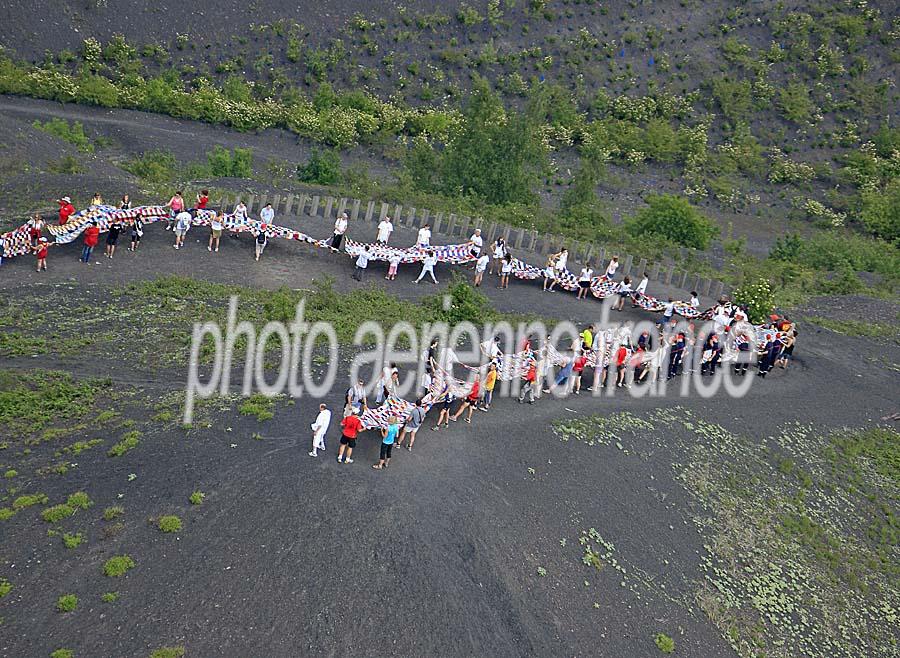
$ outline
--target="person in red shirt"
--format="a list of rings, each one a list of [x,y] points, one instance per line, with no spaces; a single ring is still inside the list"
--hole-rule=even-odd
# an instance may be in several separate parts
[[[466,420],[466,422],[470,424],[473,413],[480,398],[480,376],[476,374],[476,376],[469,393],[463,401],[461,405],[454,415],[450,419],[455,422],[464,411],[468,408],[468,414]]]
[[[621,387],[625,385],[624,381],[627,371],[626,363],[628,354],[628,349],[625,344],[621,344],[616,353],[616,357],[615,361],[617,373],[616,387]]]
[[[84,229],[83,238],[83,248],[82,255],[80,260],[85,263],[89,262],[91,254],[98,241],[100,230],[95,221],[91,221],[90,225]]]
[[[524,383],[518,399],[519,403],[525,402],[526,395],[529,397],[528,404],[534,404],[534,394],[537,370],[534,358],[529,359],[527,368],[525,373],[523,376]]]
[[[59,225],[65,225],[70,217],[75,213],[75,209],[71,202],[70,197],[65,196],[58,200],[59,206]]]
[[[342,434],[337,459],[338,463],[350,464],[353,463],[351,456],[356,444],[356,440],[359,432],[364,431],[362,422],[351,405],[349,415],[345,416],[341,422]]]
[[[37,271],[39,272],[47,270],[46,264],[46,260],[49,248],[51,245],[45,237],[41,237],[36,245],[32,246],[32,249],[36,255],[37,259]]]
[[[576,394],[580,394],[581,383],[583,371],[587,363],[587,357],[583,350],[580,355],[575,360],[573,367],[574,385],[573,392]]]
[[[197,211],[198,210],[206,209],[209,199],[209,194],[208,190],[203,190],[196,196],[196,203],[194,207]]]

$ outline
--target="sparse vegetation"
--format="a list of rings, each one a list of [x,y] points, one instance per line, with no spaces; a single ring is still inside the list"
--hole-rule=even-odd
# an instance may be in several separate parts
[[[108,452],[108,457],[120,457],[138,446],[140,442],[139,438],[141,434],[138,430],[133,430],[123,435],[121,440],[112,446]]]
[[[675,648],[675,642],[671,637],[663,633],[657,633],[654,637],[654,642],[659,650],[663,653],[669,654],[674,652]]]
[[[190,495],[189,500],[192,505],[200,505],[204,502],[205,498],[205,494],[199,491],[195,491]]]
[[[103,515],[104,520],[111,521],[116,519],[124,515],[124,508],[120,506],[113,506],[105,508]]]
[[[150,658],[182,658],[185,654],[185,648],[178,646],[174,647],[165,647],[154,650],[150,655]]]
[[[83,534],[79,533],[64,533],[62,537],[64,545],[68,549],[72,549],[76,548],[82,544],[84,540]]]
[[[159,518],[157,522],[157,526],[160,531],[167,533],[172,533],[179,532],[183,526],[181,519],[177,516],[173,515],[164,515]]]
[[[106,603],[112,603],[118,600],[119,596],[119,592],[106,592],[101,596],[101,600]]]
[[[76,609],[78,602],[77,596],[73,594],[67,594],[60,596],[57,602],[57,609],[61,612],[71,612]]]
[[[106,576],[111,577],[121,577],[129,570],[135,567],[135,563],[131,557],[127,555],[121,555],[109,558],[104,564],[103,571]]]

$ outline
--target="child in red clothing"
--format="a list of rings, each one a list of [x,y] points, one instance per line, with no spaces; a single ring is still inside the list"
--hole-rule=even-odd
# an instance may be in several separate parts
[[[46,261],[49,247],[52,246],[45,237],[41,237],[36,245],[32,246],[32,250],[35,252],[37,259],[37,270],[38,272],[47,270]]]
[[[208,190],[203,190],[196,196],[196,203],[194,208],[198,210],[206,209],[209,199],[209,194]]]
[[[583,351],[575,360],[573,366],[574,386],[573,390],[574,394],[580,394],[581,383],[583,371],[587,363],[587,355],[586,357]]]
[[[476,375],[475,379],[469,393],[455,414],[450,419],[453,421],[457,421],[460,415],[468,408],[468,414],[466,420],[467,423],[471,423],[471,419],[474,411],[480,398],[480,376]]]

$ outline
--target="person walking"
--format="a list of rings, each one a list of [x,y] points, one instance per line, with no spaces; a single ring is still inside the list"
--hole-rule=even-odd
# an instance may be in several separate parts
[[[122,228],[121,224],[117,219],[111,224],[109,225],[105,243],[105,256],[111,260],[113,257]]]
[[[641,298],[646,295],[646,291],[649,279],[649,276],[647,272],[644,272],[640,281],[635,289],[635,295],[633,296],[632,307],[638,307],[637,301]]]
[[[378,224],[377,231],[377,236],[376,241],[385,245],[387,244],[394,229],[391,218],[388,216]]]
[[[561,386],[566,387],[568,384],[568,380],[572,375],[574,368],[575,359],[576,355],[573,349],[573,354],[567,358],[563,366],[560,370],[553,384],[549,388],[544,389],[544,393],[552,393],[557,388]]]
[[[364,430],[363,425],[355,409],[351,405],[349,415],[345,416],[341,422],[342,433],[337,458],[337,463],[353,464],[352,453],[356,445],[358,433]]]
[[[487,254],[481,254],[475,264],[474,287],[480,287],[482,283],[484,274],[487,268],[490,258]]]
[[[552,279],[548,288],[545,288],[549,291],[554,291],[555,285],[561,278],[566,271],[567,266],[568,252],[564,246],[562,249],[551,257],[553,265]]]
[[[382,429],[382,441],[379,458],[379,462],[373,465],[373,469],[380,470],[386,468],[389,464],[394,443],[396,441],[399,431],[399,419],[395,416],[391,416],[388,420],[388,426]]]
[[[523,403],[528,396],[528,404],[534,404],[534,395],[536,384],[536,377],[537,373],[536,362],[533,356],[528,359],[525,372],[522,377],[524,383],[518,398],[518,403]]]
[[[208,251],[212,251],[219,252],[220,240],[224,226],[224,214],[221,210],[216,212],[215,217],[211,220],[210,227],[210,236],[208,244]]]
[[[330,247],[331,251],[336,253],[340,248],[343,239],[348,227],[348,216],[346,212],[338,216],[334,223],[333,234],[330,243]]]
[[[412,450],[417,433],[424,422],[426,413],[422,405],[422,398],[417,398],[414,406],[407,417],[397,443],[398,447],[402,447],[406,437],[409,436],[409,443],[407,447],[408,452]]]
[[[130,242],[129,251],[136,252],[143,234],[143,220],[139,217],[135,217],[131,223],[130,236]]]
[[[182,210],[175,218],[175,225],[174,230],[176,238],[174,246],[176,250],[181,248],[184,244],[184,239],[192,224],[192,216],[188,211]]]
[[[255,231],[255,259],[258,263],[268,243],[268,231],[261,227],[259,230]]]
[[[326,447],[325,436],[331,420],[331,412],[325,403],[319,404],[319,412],[315,421],[310,425],[313,432],[312,443],[312,449],[308,454],[312,457],[317,457],[317,450],[325,451]]]
[[[486,412],[490,409],[492,402],[493,394],[497,379],[497,367],[492,362],[488,367],[484,383],[484,394],[482,400],[481,410]]]
[[[92,252],[98,243],[100,230],[95,219],[91,221],[88,227],[84,229],[83,238],[83,248],[80,260],[84,263],[89,263]]]
[[[388,272],[384,279],[391,281],[395,280],[400,262],[402,261],[402,254],[398,251],[392,251],[388,259],[389,267]]]
[[[582,376],[588,360],[586,351],[582,350],[580,354],[574,359],[573,368],[573,390],[574,394],[579,395],[580,393],[582,382]]]
[[[577,299],[582,299],[586,298],[587,294],[590,291],[590,287],[593,275],[593,270],[590,268],[590,264],[586,264],[581,270],[578,281],[579,288],[577,296]]]
[[[418,277],[414,282],[414,283],[418,284],[427,273],[434,284],[438,283],[434,273],[434,266],[437,262],[437,258],[434,251],[429,250],[427,253],[422,265],[422,269]]]
[[[513,259],[511,254],[508,251],[505,255],[501,268],[499,289],[504,289],[508,288],[509,277],[513,268]]]
[[[429,224],[424,224],[419,230],[417,236],[417,246],[421,248],[427,248],[430,246],[431,232]]]
[[[48,253],[49,247],[56,244],[51,245],[46,237],[41,237],[39,240],[37,245],[31,246],[36,256],[37,262],[37,272],[47,271],[46,261]],[[2,256],[2,249],[0,249],[0,256]]]
[[[500,272],[503,259],[506,254],[506,243],[504,238],[501,236],[497,238],[492,246],[493,259],[490,268],[490,274],[494,273],[495,266],[498,273]]]
[[[468,413],[465,422],[471,425],[471,420],[473,412],[477,405],[480,398],[480,376],[477,374],[468,394],[461,404],[454,415],[449,419],[456,422],[463,412],[468,409]]]
[[[362,282],[364,274],[368,266],[368,263],[371,255],[368,246],[365,246],[356,259],[355,264],[355,270],[352,276],[356,281]]]
[[[443,423],[445,429],[449,427],[450,413],[450,409],[452,404],[456,399],[452,392],[447,390],[440,399],[440,405],[441,407],[436,425],[432,427],[432,431],[438,431]]]
[[[670,380],[678,374],[686,348],[687,344],[686,336],[684,332],[679,332],[670,342],[669,364],[667,374],[667,380]]]

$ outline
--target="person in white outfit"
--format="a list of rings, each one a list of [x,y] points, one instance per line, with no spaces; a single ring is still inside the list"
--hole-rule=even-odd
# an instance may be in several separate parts
[[[385,217],[385,219],[380,222],[377,229],[377,241],[386,245],[389,240],[390,236],[394,229],[392,222],[390,217]]]
[[[312,449],[308,454],[313,457],[317,457],[317,450],[326,450],[325,438],[325,434],[329,426],[331,418],[331,411],[327,409],[327,405],[323,403],[319,405],[319,412],[315,421],[311,426],[313,432]]]
[[[340,248],[343,237],[346,232],[348,225],[348,217],[346,213],[342,213],[335,221],[333,235],[330,246],[333,252],[337,252]]]
[[[424,259],[422,269],[418,277],[413,283],[419,283],[426,274],[430,276],[434,284],[438,283],[433,270],[434,266],[437,262],[437,257],[434,251],[429,251]]]
[[[481,236],[481,228],[476,228],[474,232],[470,237],[470,242],[472,245],[470,252],[473,257],[477,259],[480,255],[483,247],[483,239]]]
[[[608,279],[613,279],[618,268],[619,264],[618,256],[613,256],[606,270],[605,274]]]
[[[260,212],[260,218],[263,223],[268,224],[272,224],[276,213],[269,202]]]
[[[429,247],[431,235],[430,227],[427,223],[426,225],[422,226],[418,232],[417,239],[417,246],[422,247]]]

